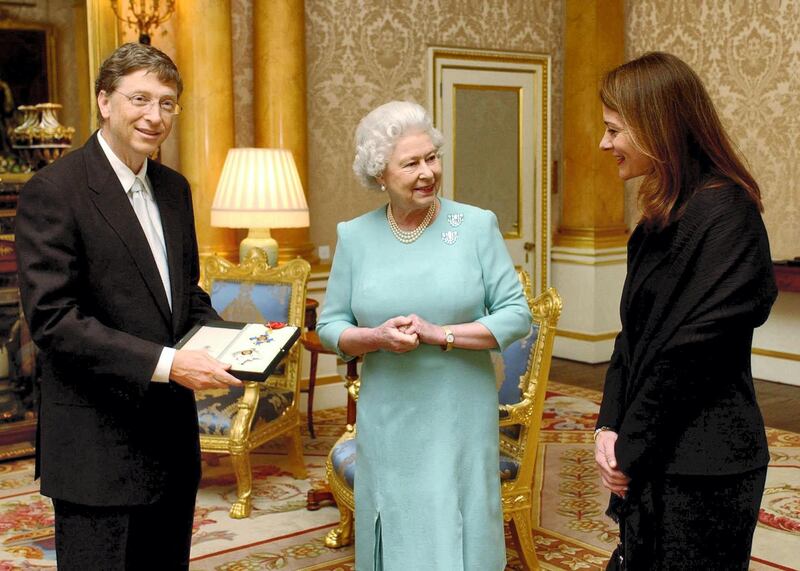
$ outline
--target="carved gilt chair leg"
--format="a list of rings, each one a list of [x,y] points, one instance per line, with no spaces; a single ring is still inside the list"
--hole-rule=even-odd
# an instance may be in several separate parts
[[[532,525],[530,512],[526,510],[514,512],[509,523],[511,534],[517,547],[519,557],[524,569],[531,571],[539,571],[540,568],[536,554],[532,534]]]
[[[249,517],[252,506],[252,478],[250,458],[247,450],[231,452],[231,459],[237,482],[237,499],[233,504],[230,510],[230,517],[236,519],[240,519]]]
[[[290,468],[293,474],[296,479],[307,479],[307,473],[304,462],[302,438],[299,425],[288,433],[288,456]]]
[[[339,526],[329,531],[325,538],[325,545],[330,548],[340,548],[352,544],[353,528],[353,512],[346,506],[339,504],[340,518]]]

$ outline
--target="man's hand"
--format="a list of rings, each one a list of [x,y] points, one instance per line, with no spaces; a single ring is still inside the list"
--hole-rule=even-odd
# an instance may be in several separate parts
[[[605,430],[598,433],[595,443],[595,460],[599,470],[603,486],[613,493],[618,495],[624,499],[627,492],[630,478],[618,469],[615,453],[615,446],[618,436],[616,432],[609,430]]]
[[[231,365],[219,361],[213,358],[205,351],[180,349],[176,351],[170,372],[170,379],[181,385],[193,390],[200,390],[216,388],[237,387],[243,383],[227,372]]]

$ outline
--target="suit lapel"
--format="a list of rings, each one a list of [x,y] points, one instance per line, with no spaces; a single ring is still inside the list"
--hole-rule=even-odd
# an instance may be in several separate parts
[[[173,330],[181,321],[182,305],[180,301],[184,296],[182,276],[185,272],[182,266],[183,256],[183,250],[180,195],[174,189],[170,189],[165,181],[163,168],[155,162],[149,162],[148,167],[148,177],[153,187],[155,200],[159,209],[164,234],[170,279],[172,306],[172,316]]]
[[[131,255],[149,290],[167,323],[171,323],[171,314],[168,302],[158,270],[149,245],[138,219],[126,194],[100,146],[97,138],[94,134],[85,147],[86,153],[87,179],[92,192],[91,197],[97,209],[119,236]]]

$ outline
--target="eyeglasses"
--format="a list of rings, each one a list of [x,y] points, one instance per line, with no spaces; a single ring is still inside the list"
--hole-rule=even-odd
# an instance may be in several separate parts
[[[119,91],[116,91],[128,99],[131,104],[135,107],[149,110],[156,101],[162,114],[170,116],[174,116],[179,115],[182,110],[182,106],[172,99],[168,99],[156,100],[146,95],[138,94],[129,95]]]

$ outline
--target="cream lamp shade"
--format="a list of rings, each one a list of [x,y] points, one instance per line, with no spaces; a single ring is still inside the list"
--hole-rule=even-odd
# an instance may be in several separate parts
[[[291,151],[284,149],[252,148],[231,148],[228,152],[217,187],[211,210],[211,225],[215,227],[248,228],[250,232],[240,245],[240,260],[244,260],[252,247],[260,247],[266,251],[270,266],[277,266],[278,244],[270,235],[269,228],[309,227],[308,207],[299,176]]]

